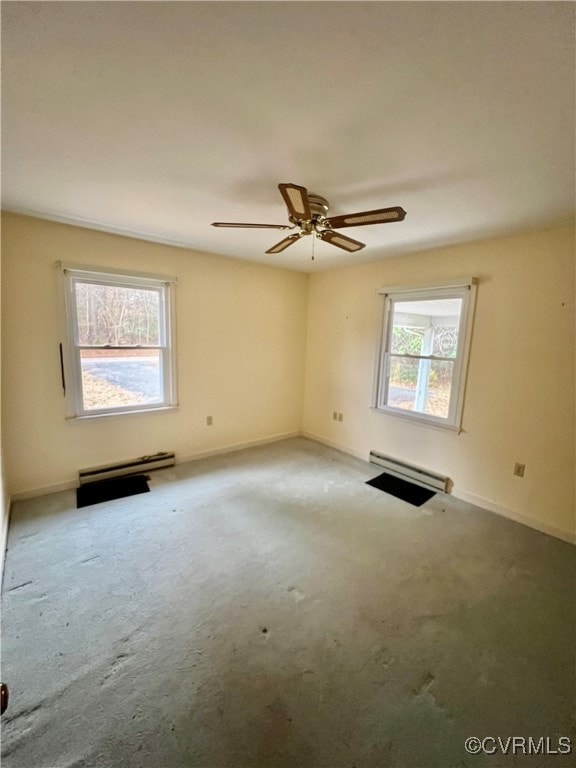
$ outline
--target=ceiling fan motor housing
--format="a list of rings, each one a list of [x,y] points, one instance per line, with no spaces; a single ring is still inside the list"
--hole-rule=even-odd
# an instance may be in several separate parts
[[[292,215],[289,216],[289,220],[294,224],[300,225],[305,232],[310,234],[313,230],[313,226],[323,221],[329,209],[329,202],[323,197],[309,192],[308,199],[309,207],[311,215],[310,226],[306,226],[307,219],[297,218]]]
[[[320,218],[324,217],[327,213],[329,209],[329,204],[327,200],[323,197],[312,193],[309,193],[309,199],[310,209],[314,218]]]
[[[298,228],[299,231],[286,237],[266,251],[266,253],[279,253],[306,235],[314,235],[325,242],[351,252],[364,248],[365,244],[333,230],[347,227],[362,226],[403,220],[407,212],[398,206],[327,218],[326,215],[329,209],[329,203],[324,197],[307,191],[306,187],[290,183],[279,183],[278,187],[287,207],[291,226],[279,225],[220,222],[214,222],[212,226],[227,227],[244,227],[290,229]]]

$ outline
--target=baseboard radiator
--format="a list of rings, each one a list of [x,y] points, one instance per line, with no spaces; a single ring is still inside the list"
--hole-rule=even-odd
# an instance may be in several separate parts
[[[428,488],[432,488],[438,491],[448,492],[449,486],[449,478],[416,466],[410,465],[383,454],[377,451],[371,450],[369,458],[370,462],[381,467],[387,472],[401,479],[409,481]]]
[[[79,479],[80,485],[120,476],[137,474],[175,465],[175,454],[171,452],[162,452],[152,455],[144,456],[118,463],[83,469],[79,471]]]

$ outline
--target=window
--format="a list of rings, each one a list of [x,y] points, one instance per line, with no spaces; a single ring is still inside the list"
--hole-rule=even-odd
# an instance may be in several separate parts
[[[384,295],[384,315],[376,379],[374,405],[377,410],[415,420],[456,429],[460,429],[466,370],[475,298],[476,280],[472,278],[459,284],[416,289],[385,289],[379,292]]]
[[[64,289],[67,345],[62,345],[62,381],[66,397],[68,417],[84,417],[162,409],[176,405],[173,306],[175,279],[59,265]]]

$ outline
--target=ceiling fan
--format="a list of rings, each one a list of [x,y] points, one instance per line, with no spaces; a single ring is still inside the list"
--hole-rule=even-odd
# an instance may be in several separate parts
[[[278,186],[288,210],[290,225],[220,222],[213,222],[211,226],[222,227],[253,228],[265,228],[287,230],[298,228],[298,232],[287,236],[265,252],[271,254],[279,253],[306,235],[313,235],[330,244],[350,252],[354,252],[364,248],[365,244],[334,231],[341,228],[402,221],[407,213],[398,206],[326,218],[330,203],[325,198],[309,192],[304,187],[289,183],[280,183]]]

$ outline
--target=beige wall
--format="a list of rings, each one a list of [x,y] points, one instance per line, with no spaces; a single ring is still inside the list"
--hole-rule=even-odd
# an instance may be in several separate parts
[[[9,506],[10,502],[7,492],[7,487],[5,481],[2,425],[0,419],[0,587],[4,571],[4,560],[5,556],[7,539],[9,518]],[[1,411],[1,359],[2,355],[0,353],[0,413]],[[1,319],[0,321],[0,337],[1,335]],[[1,277],[0,279],[0,287],[1,285]]]
[[[575,466],[574,231],[565,227],[423,253],[391,260],[307,275],[9,214],[3,215],[3,375],[4,451],[8,492],[18,494],[75,482],[78,469],[162,450],[173,450],[182,458],[297,432],[303,432],[366,459],[371,448],[451,476],[456,495],[554,533],[574,531],[574,478]],[[59,260],[177,275],[179,411],[170,413],[135,415],[80,422],[65,422],[58,358],[58,289],[54,262]],[[426,283],[472,275],[480,279],[461,434],[407,422],[370,410],[375,353],[382,301],[375,290],[386,285]],[[523,481],[511,474],[515,460],[527,464]],[[331,420],[334,409],[345,414],[342,424]],[[214,416],[214,427],[205,426],[206,415]]]
[[[376,449],[398,458],[448,475],[454,482],[454,494],[551,531],[574,531],[575,502],[574,497],[575,450],[574,229],[567,227],[445,249],[313,275],[310,281],[304,432],[367,459],[370,449]],[[376,291],[379,287],[432,282],[475,275],[479,280],[462,434],[411,423],[370,410],[376,342],[382,306]],[[527,464],[524,480],[512,476],[515,461]],[[344,413],[342,424],[331,420],[334,410]]]
[[[11,214],[3,214],[3,381],[4,444],[8,489],[12,495],[77,480],[78,469],[164,450],[174,450],[180,458],[297,432],[301,430],[307,290],[307,275]],[[179,409],[172,413],[152,413],[82,421],[66,421],[60,378],[58,309],[60,300],[55,267],[56,260],[177,275],[177,332]],[[215,423],[209,428],[204,421],[211,414]]]
[[[6,550],[8,532],[9,516],[9,498],[6,491],[6,487],[4,477],[4,468],[3,459],[0,446],[0,535],[0,588],[4,571],[4,562]]]

